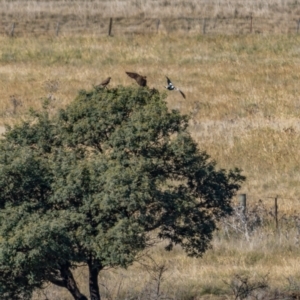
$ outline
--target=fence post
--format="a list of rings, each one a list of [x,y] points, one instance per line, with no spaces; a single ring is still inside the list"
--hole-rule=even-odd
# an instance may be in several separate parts
[[[158,33],[160,24],[160,19],[157,19],[156,24],[156,33]]]
[[[206,18],[204,18],[203,21],[202,28],[202,32],[204,36],[206,32]]]
[[[253,16],[251,12],[250,17],[250,33],[252,33],[253,25]]]
[[[56,36],[58,36],[60,27],[60,23],[58,22],[57,21],[56,28]]]
[[[300,19],[298,19],[297,24],[297,35],[299,33],[300,25]]]
[[[275,222],[276,232],[278,232],[278,196],[276,196],[275,198],[274,205],[275,203],[274,208],[275,208],[274,211],[275,209],[274,213],[275,217]]]
[[[246,194],[239,194],[239,204],[241,208],[242,213],[245,219],[246,215]]]
[[[249,240],[248,227],[247,221],[247,217],[246,212],[247,214],[246,203],[246,194],[239,194],[238,199],[239,197],[239,205],[241,209],[241,220],[244,227],[244,231],[245,237],[248,241]]]
[[[12,26],[9,34],[11,38],[12,37],[14,36],[15,23],[16,22],[12,23]]]
[[[113,36],[111,34],[112,30],[112,26],[113,20],[114,19],[110,18],[109,25],[108,36]]]

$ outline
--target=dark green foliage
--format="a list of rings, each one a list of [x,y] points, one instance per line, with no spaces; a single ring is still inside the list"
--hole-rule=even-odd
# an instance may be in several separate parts
[[[51,119],[46,112],[34,115],[34,119],[8,131],[0,146],[0,295],[7,295],[11,281],[18,287],[29,295],[33,289],[48,281],[68,288],[75,299],[85,299],[72,280],[71,269],[79,263],[85,263],[89,266],[91,274],[96,274],[106,266],[127,266],[135,260],[137,254],[150,245],[149,234],[155,230],[158,237],[169,241],[168,250],[175,244],[180,244],[190,256],[200,256],[209,246],[216,223],[221,217],[231,212],[231,200],[244,179],[239,170],[218,170],[207,154],[199,150],[187,131],[188,119],[177,111],[168,111],[164,98],[156,89],[119,87],[115,89],[97,89],[87,92],[82,90],[72,104]],[[92,299],[99,299],[96,294]]]

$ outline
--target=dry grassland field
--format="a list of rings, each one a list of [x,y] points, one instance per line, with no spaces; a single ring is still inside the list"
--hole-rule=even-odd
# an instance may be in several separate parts
[[[255,299],[293,299],[284,297],[300,294],[299,238],[300,184],[300,37],[297,33],[297,21],[300,17],[300,2],[296,0],[255,1],[227,0],[203,1],[159,1],[155,0],[115,1],[74,1],[68,0],[46,1],[0,1],[1,20],[0,25],[0,132],[4,133],[4,124],[16,124],[26,117],[29,108],[41,109],[44,98],[48,98],[53,112],[64,107],[73,100],[80,89],[90,89],[108,76],[112,77],[109,87],[134,84],[124,71],[133,71],[147,76],[149,87],[165,91],[165,74],[186,93],[186,101],[179,93],[169,92],[167,97],[168,107],[190,115],[190,132],[199,145],[200,149],[207,151],[220,168],[240,167],[247,179],[240,192],[247,194],[252,227],[247,233],[238,220],[233,218],[224,221],[215,236],[210,250],[200,259],[187,258],[178,247],[171,253],[163,251],[163,244],[147,253],[152,257],[135,264],[128,269],[111,269],[101,273],[100,284],[103,299],[236,299],[236,290],[242,283],[235,275],[246,277],[252,285],[266,281],[269,287],[260,293],[267,292],[268,297]],[[35,294],[35,299],[71,299],[67,291],[50,285]],[[278,195],[279,231],[275,233],[273,218],[273,200]],[[88,288],[85,284],[86,269],[80,267],[76,274],[84,293]],[[116,18],[114,22],[113,36],[107,36],[109,17]],[[205,35],[202,27],[204,18],[210,18]],[[253,32],[249,34],[249,17],[253,14]],[[256,217],[263,221],[264,226],[259,226]],[[159,29],[153,20],[158,18],[160,22]],[[241,23],[231,23],[240,18],[245,21]],[[184,18],[194,18],[189,25]],[[56,32],[58,22],[61,26],[58,36]],[[201,19],[198,23],[193,21],[196,17]],[[11,32],[13,22],[16,28]],[[215,20],[215,30],[211,20]]]

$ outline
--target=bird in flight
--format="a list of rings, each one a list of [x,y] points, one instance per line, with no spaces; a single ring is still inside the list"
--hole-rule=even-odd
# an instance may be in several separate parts
[[[145,87],[147,84],[146,76],[143,76],[136,73],[130,72],[126,72],[127,75],[132,78],[136,80],[137,83],[141,86]]]
[[[166,89],[171,90],[176,90],[180,92],[184,99],[186,98],[185,94],[179,89],[174,86],[170,79],[166,76],[168,85],[165,87]]]
[[[103,86],[103,88],[107,87],[107,86],[109,83],[111,79],[111,77],[109,77],[107,78],[101,82],[101,83],[94,87],[98,88],[102,88]]]

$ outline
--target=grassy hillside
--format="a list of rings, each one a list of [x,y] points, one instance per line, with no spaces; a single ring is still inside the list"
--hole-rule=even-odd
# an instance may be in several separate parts
[[[50,98],[53,110],[63,107],[75,97],[79,89],[89,89],[107,77],[112,76],[111,86],[136,84],[124,72],[134,71],[147,75],[149,87],[154,87],[163,91],[166,83],[165,74],[187,94],[187,100],[183,99],[179,93],[169,91],[168,98],[169,106],[191,115],[190,129],[200,148],[207,151],[217,161],[219,166],[227,168],[236,166],[242,168],[248,179],[242,191],[257,200],[278,195],[283,198],[297,198],[299,193],[299,132],[300,128],[299,117],[300,110],[299,99],[300,55],[299,36],[267,36],[251,35],[235,37],[221,36],[198,36],[161,35],[157,36],[133,36],[109,38],[81,37],[14,39],[0,36],[0,87],[2,100],[0,107],[0,124],[13,123],[22,117],[30,107],[40,108],[44,97]]]

